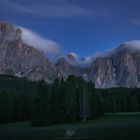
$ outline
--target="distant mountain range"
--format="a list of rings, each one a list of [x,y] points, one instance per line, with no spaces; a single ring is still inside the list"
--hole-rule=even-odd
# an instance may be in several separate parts
[[[95,85],[95,87],[99,88],[122,87],[140,87],[140,41],[136,41],[126,42],[122,44],[117,48],[115,49],[99,55],[89,60],[82,58],[79,62],[73,54],[68,54],[64,56],[58,57],[56,61],[52,62],[47,58],[43,54],[43,53],[31,46],[22,41],[22,30],[18,28],[15,28],[13,24],[9,23],[0,23],[0,74],[7,74],[14,75],[20,77],[26,77],[31,80],[38,81],[43,79],[47,82],[51,83],[57,78],[62,78],[66,79],[69,75],[82,76],[87,80],[91,80]]]

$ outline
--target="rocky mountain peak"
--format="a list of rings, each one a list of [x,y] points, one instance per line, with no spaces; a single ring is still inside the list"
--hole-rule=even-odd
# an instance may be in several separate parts
[[[21,29],[17,28],[15,28],[15,26],[13,24],[9,23],[0,23],[0,40],[3,41],[14,41],[18,39],[21,39],[22,32]]]
[[[0,23],[0,74],[9,74],[14,75],[20,77],[26,77],[31,80],[38,81],[43,79],[48,82],[52,82],[56,78],[62,78],[66,79],[70,75],[81,76],[93,82],[97,88],[123,87],[140,87],[140,41],[134,41],[126,42],[122,43],[119,47],[106,53],[102,55],[102,54],[89,60],[82,58],[81,60],[77,59],[76,54],[72,53],[59,57],[58,58],[56,64],[52,63],[49,59],[44,57],[43,53],[31,46],[27,44],[23,43],[22,36],[22,31],[20,28],[16,28],[13,24],[9,23]]]
[[[0,23],[0,74],[9,74],[14,75],[20,77],[26,77],[31,80],[36,80],[36,81],[44,79],[45,80],[48,82],[52,82],[56,77],[56,74],[54,66],[49,60],[44,57],[40,51],[27,44],[24,44],[21,38],[22,34],[22,30],[20,28],[16,28],[13,24],[9,23]]]
[[[0,30],[3,31],[10,32],[14,30],[14,28],[13,24],[9,23],[0,23]]]
[[[78,66],[79,64],[76,57],[72,54],[66,54],[66,55],[58,57],[57,60],[57,65],[60,64],[58,65],[62,64],[74,66]]]
[[[94,60],[91,66],[89,74],[90,80],[92,80],[95,84],[96,87],[101,88],[120,87],[139,87],[140,83],[140,55],[139,44],[136,45],[134,42],[128,42],[126,43],[122,43],[119,47],[115,49],[108,55],[104,55],[104,57],[99,57]]]

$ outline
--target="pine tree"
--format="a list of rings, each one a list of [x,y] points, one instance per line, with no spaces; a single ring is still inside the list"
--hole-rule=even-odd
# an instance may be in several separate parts
[[[36,100],[35,98],[34,102],[31,115],[31,124],[34,126],[43,126],[52,124],[51,114],[51,110],[50,95],[47,84],[43,81],[42,80],[39,84],[39,87],[38,92],[36,96]]]

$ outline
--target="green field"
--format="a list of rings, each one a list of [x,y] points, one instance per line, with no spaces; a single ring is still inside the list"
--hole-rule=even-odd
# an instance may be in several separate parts
[[[95,120],[84,121],[75,123],[59,125],[50,126],[46,127],[31,127],[29,122],[21,122],[8,124],[4,125],[0,125],[0,140],[52,140],[62,140],[66,139],[71,140],[75,139],[80,140],[92,139],[93,140],[140,140],[140,113],[116,113],[114,114],[105,114],[105,116],[99,119]]]

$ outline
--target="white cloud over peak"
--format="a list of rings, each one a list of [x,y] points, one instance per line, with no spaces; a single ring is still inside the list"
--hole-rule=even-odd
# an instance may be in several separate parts
[[[86,56],[85,59],[86,61],[90,61],[92,58],[91,56]]]
[[[72,52],[68,54],[72,55],[75,59],[76,58],[79,56],[75,53],[73,52]]]
[[[126,44],[128,48],[134,50],[138,50],[136,49],[140,50],[140,40],[133,40],[131,41],[123,43]]]
[[[41,36],[33,31],[30,30],[26,28],[20,27],[22,30],[22,38],[23,42],[28,44],[29,45],[30,45],[39,50],[44,52],[46,55],[51,55],[60,53],[59,52],[59,45],[55,42],[51,40],[45,38]]]
[[[140,51],[140,40],[134,40],[130,41],[121,43],[119,47],[107,50],[108,51],[97,53],[94,55],[94,59],[98,58],[99,56],[101,58],[108,57],[118,52],[118,51],[125,50],[125,49],[131,51],[132,53],[138,51]]]

